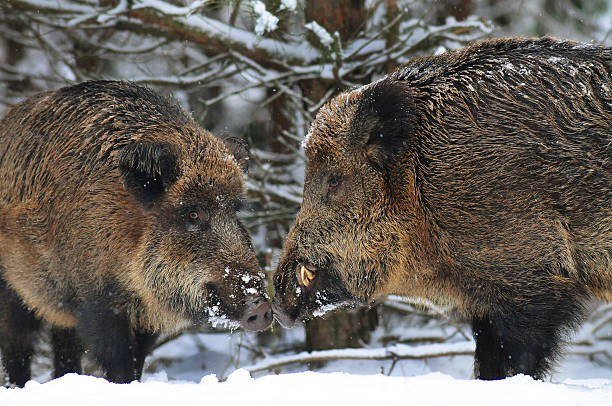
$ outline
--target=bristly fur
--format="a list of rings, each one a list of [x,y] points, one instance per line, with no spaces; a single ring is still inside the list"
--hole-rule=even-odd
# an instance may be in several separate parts
[[[0,301],[6,302],[0,308],[0,351],[11,382],[21,385],[30,377],[29,363],[34,335],[41,319],[53,325],[54,375],[80,371],[80,352],[89,349],[112,381],[127,382],[139,377],[145,357],[159,331],[175,329],[186,323],[201,323],[211,318],[237,326],[253,302],[265,298],[263,280],[249,235],[237,217],[237,207],[246,192],[241,165],[222,141],[200,127],[175,103],[146,88],[126,82],[92,81],[36,95],[13,107],[0,122]]]
[[[348,300],[366,303],[388,294],[425,297],[452,307],[472,321],[476,343],[475,377],[492,380],[519,373],[542,377],[551,369],[566,335],[581,322],[584,301],[593,296],[612,298],[612,218],[609,211],[612,198],[612,49],[551,39],[518,39],[493,39],[441,55],[418,58],[379,81],[336,96],[319,111],[303,144],[308,158],[302,208],[288,237],[275,277],[275,313],[285,324],[308,317],[321,306]],[[311,289],[297,289],[295,266],[307,263],[316,275]],[[331,290],[344,293],[336,296],[326,294]]]

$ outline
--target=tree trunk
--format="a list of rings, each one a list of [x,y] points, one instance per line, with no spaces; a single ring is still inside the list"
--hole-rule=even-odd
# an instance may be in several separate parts
[[[361,347],[369,341],[371,331],[375,329],[378,324],[378,318],[376,308],[360,308],[352,311],[341,311],[328,314],[322,317],[317,317],[307,321],[305,324],[306,332],[306,350],[311,351],[338,348],[356,348]]]
[[[472,14],[474,10],[474,4],[473,0],[444,0],[440,2],[438,10],[438,23],[443,24],[448,16],[453,16],[457,21],[461,21],[465,20],[468,16]]]
[[[363,29],[367,19],[366,17],[365,0],[312,0],[306,2],[305,9],[306,21],[309,22],[314,20],[332,34],[336,31],[338,31],[343,42],[356,37],[360,30]]]
[[[341,311],[328,314],[323,318],[317,317],[307,321],[305,325],[306,335],[306,350],[310,351],[336,348],[359,347],[369,340],[371,331],[377,326],[377,314],[376,309],[363,309],[352,311]],[[358,34],[366,20],[365,4],[364,0],[314,0],[306,2],[306,22],[315,21],[322,26],[331,34],[338,31],[343,42],[347,41]],[[325,83],[319,80],[302,81],[302,89],[305,95],[317,103],[334,83]]]

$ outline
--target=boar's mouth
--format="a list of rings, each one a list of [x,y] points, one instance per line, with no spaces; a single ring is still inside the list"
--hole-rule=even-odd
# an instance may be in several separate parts
[[[249,295],[243,300],[238,301],[232,300],[227,301],[222,298],[214,284],[209,283],[206,285],[207,295],[207,307],[204,314],[200,314],[194,321],[202,322],[207,322],[214,327],[223,327],[236,328],[241,327],[249,331],[260,331],[265,329],[270,326],[273,318],[272,313],[272,309],[269,303],[263,296],[253,295]]]
[[[281,292],[277,291],[272,305],[274,316],[283,327],[290,328],[294,326],[297,320],[303,320],[320,315],[329,310],[355,303],[355,299],[346,288],[338,272],[329,264],[319,267],[306,260],[296,260],[288,269],[293,269],[295,288],[295,296],[289,286],[284,286]]]

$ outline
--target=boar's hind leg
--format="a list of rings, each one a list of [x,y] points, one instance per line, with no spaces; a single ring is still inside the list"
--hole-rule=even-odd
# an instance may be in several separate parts
[[[51,334],[52,346],[54,354],[54,378],[60,377],[68,373],[81,373],[81,362],[82,348],[75,329],[71,328],[66,329],[57,327],[53,327],[51,330]]]
[[[30,370],[31,359],[34,352],[34,345],[36,334],[40,326],[39,320],[28,310],[23,305],[21,300],[14,291],[10,288],[0,279],[0,350],[3,365],[8,375],[9,382],[21,387],[31,378],[31,368]]]
[[[144,330],[136,330],[135,333],[136,348],[135,349],[135,371],[136,379],[140,379],[144,363],[146,357],[152,349],[159,334],[150,333]]]
[[[89,302],[85,309],[81,309],[78,322],[78,330],[84,349],[90,351],[93,357],[103,369],[109,382],[126,383],[136,379],[135,370],[135,339],[133,330],[125,313],[96,302]]]

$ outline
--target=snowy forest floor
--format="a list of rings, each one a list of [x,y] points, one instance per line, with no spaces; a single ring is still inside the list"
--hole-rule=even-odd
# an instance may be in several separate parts
[[[159,346],[147,360],[142,381],[124,385],[112,384],[100,378],[72,374],[50,382],[50,365],[46,343],[41,343],[42,356],[37,357],[34,366],[35,378],[22,389],[0,388],[0,405],[78,405],[141,404],[149,406],[176,404],[186,405],[247,403],[259,405],[345,404],[358,405],[388,404],[449,405],[517,405],[521,404],[560,405],[612,405],[612,361],[610,357],[612,323],[599,323],[608,319],[608,308],[593,316],[573,338],[573,342],[550,378],[544,382],[521,376],[494,382],[472,380],[473,346],[468,327],[417,313],[404,317],[384,315],[365,348],[334,350],[308,354],[299,352],[304,340],[304,330],[300,326],[291,330],[276,329],[263,335],[241,332],[188,332]],[[316,355],[329,361],[307,362]],[[87,373],[99,374],[85,363]]]

